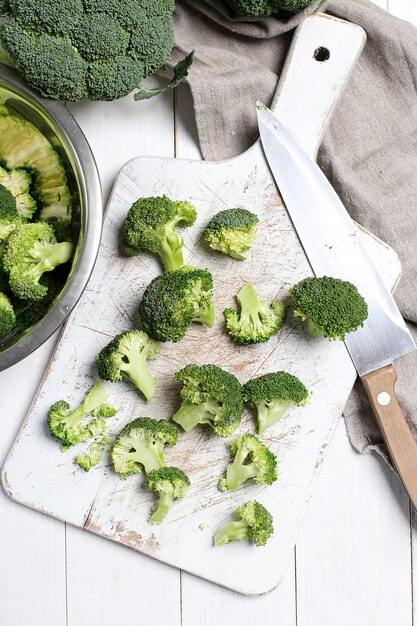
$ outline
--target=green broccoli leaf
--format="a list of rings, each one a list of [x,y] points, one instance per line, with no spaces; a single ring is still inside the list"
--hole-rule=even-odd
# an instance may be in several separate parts
[[[139,84],[139,91],[134,94],[134,100],[139,101],[149,99],[161,93],[163,93],[178,86],[188,75],[188,71],[193,61],[194,55],[194,50],[189,55],[180,61],[174,68],[172,80],[166,85],[157,88],[149,89]]]

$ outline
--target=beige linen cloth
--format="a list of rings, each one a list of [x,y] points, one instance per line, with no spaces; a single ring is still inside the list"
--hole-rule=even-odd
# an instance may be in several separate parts
[[[266,103],[271,103],[294,28],[305,16],[317,8],[361,25],[367,31],[367,44],[334,116],[319,153],[319,162],[353,218],[394,248],[402,259],[403,275],[395,294],[397,302],[413,334],[417,339],[417,28],[391,16],[367,0],[331,0],[324,4],[318,0],[308,9],[288,20],[269,18],[245,18],[236,16],[222,0],[177,0],[174,20],[176,44],[172,60],[178,60],[186,50],[196,49],[195,61],[189,75],[189,84],[193,95],[199,139],[204,159],[228,159],[247,149],[257,137],[254,102],[259,98]],[[360,383],[357,382],[344,412],[349,437],[354,447],[365,454],[375,450],[389,462],[387,452]],[[398,376],[397,395],[417,435],[417,352],[396,362]]]

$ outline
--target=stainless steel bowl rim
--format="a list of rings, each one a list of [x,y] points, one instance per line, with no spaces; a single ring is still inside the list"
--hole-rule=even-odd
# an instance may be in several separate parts
[[[17,72],[7,66],[0,64],[0,84],[8,86],[36,104],[51,118],[68,143],[79,166],[83,184],[84,204],[84,226],[83,240],[77,263],[72,276],[57,302],[44,318],[40,321],[25,335],[14,344],[0,352],[0,371],[12,366],[33,352],[45,342],[53,333],[59,329],[77,303],[84,291],[94,267],[100,246],[103,215],[103,204],[100,180],[97,166],[91,149],[83,133],[75,120],[61,102],[45,98],[30,88]]]

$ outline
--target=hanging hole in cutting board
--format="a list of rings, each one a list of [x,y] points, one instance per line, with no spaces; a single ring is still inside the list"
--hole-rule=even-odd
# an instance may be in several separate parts
[[[330,57],[330,51],[325,47],[319,47],[315,50],[314,54],[314,58],[319,62],[322,62],[327,61]]]

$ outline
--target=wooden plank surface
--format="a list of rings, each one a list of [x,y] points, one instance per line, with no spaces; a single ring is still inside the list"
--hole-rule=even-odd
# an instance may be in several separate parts
[[[297,558],[306,563],[315,558],[314,580],[307,580],[305,575],[297,575],[298,623],[304,626],[321,626],[326,623],[332,626],[379,626],[379,622],[367,613],[358,614],[357,607],[379,606],[379,617],[388,605],[387,619],[380,623],[392,626],[411,626],[411,597],[408,584],[402,586],[396,602],[391,585],[396,573],[406,571],[411,581],[410,527],[404,513],[399,520],[393,509],[396,505],[395,498],[386,495],[389,473],[375,457],[359,456],[351,449],[342,420],[322,469],[304,524],[308,529],[308,545],[301,534],[297,546]],[[158,619],[167,626],[178,626],[177,602],[172,599],[172,590],[180,587],[180,575],[169,581],[170,592],[167,600],[172,616],[167,616],[163,598],[152,605],[146,601],[147,588],[142,592],[141,582],[147,579],[149,559],[118,548],[110,543],[68,526],[67,535],[79,538],[78,542],[65,546],[64,525],[15,504],[0,491],[0,624],[7,626],[88,626],[82,614],[88,614],[91,606],[99,610],[101,603],[119,607],[120,625],[129,623],[150,626]],[[264,598],[246,598],[184,574],[181,583],[182,624],[189,626],[240,625],[244,623],[271,626],[296,625],[296,613],[294,565],[278,589]],[[5,458],[35,391],[54,344],[52,340],[28,359],[0,375],[0,463]],[[192,106],[186,88],[177,93],[176,143],[182,157],[197,158],[199,153],[195,141]],[[90,553],[89,573],[104,580],[111,570],[125,572],[124,588],[131,603],[127,607],[104,581],[95,586],[95,594],[89,594],[89,579],[84,575],[82,555]],[[130,146],[118,144],[101,157],[102,174],[113,175],[113,159],[125,162]],[[137,138],[137,153],[147,152],[159,154],[154,144],[165,139],[157,129],[148,134],[145,127],[143,135]],[[405,19],[417,21],[415,0],[390,0],[389,9]],[[341,552],[350,555],[347,560],[325,558],[324,551],[312,551],[312,546],[324,546],[329,533],[335,536]],[[86,111],[83,124],[88,139],[106,134],[107,125],[94,118],[89,119]],[[363,582],[360,572],[374,567],[377,561],[382,575],[371,587]],[[71,562],[67,620],[65,588],[66,566],[65,551]],[[164,115],[153,116],[155,129],[172,115],[168,108]],[[34,573],[31,564],[34,553],[46,564]],[[100,626],[114,626],[114,613],[102,616]],[[11,554],[9,547],[13,540],[15,546],[13,550],[13,567],[3,567],[3,555],[9,561]],[[159,579],[166,581],[173,569],[160,565]],[[356,535],[347,535],[345,530],[356,526],[358,514],[362,523]],[[54,577],[48,569],[50,551],[55,555]],[[309,616],[307,600],[314,594],[314,613]],[[62,529],[51,544],[51,529],[55,526]],[[333,582],[336,576],[342,576],[336,595]],[[417,533],[414,529],[414,555],[417,554]],[[347,482],[349,486],[348,506],[344,504]],[[139,605],[148,610],[137,618]],[[383,8],[388,8],[385,0],[376,2]],[[376,537],[374,529],[377,523],[380,529]],[[360,462],[360,471],[351,471]],[[108,190],[112,181],[104,181]],[[366,550],[371,542],[374,550]],[[19,535],[12,529],[20,527]],[[92,542],[100,547],[92,549]]]

